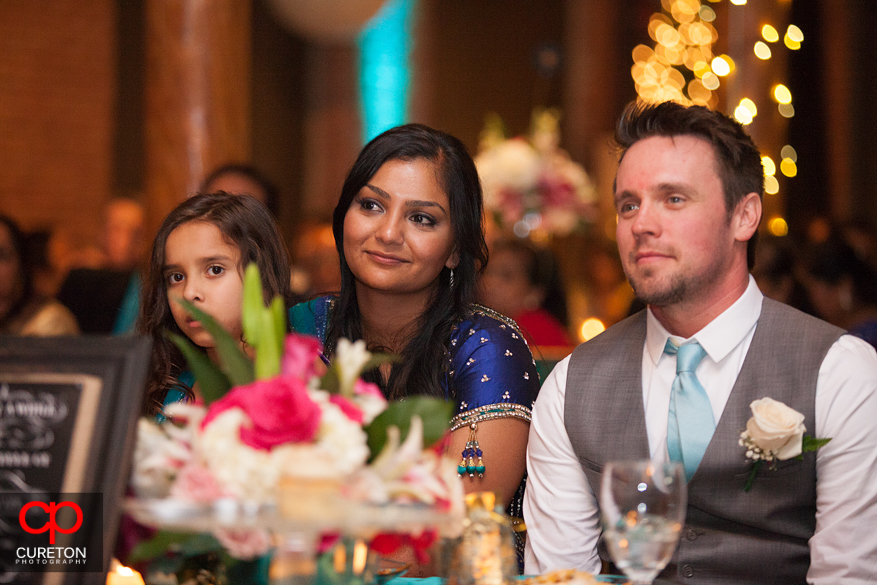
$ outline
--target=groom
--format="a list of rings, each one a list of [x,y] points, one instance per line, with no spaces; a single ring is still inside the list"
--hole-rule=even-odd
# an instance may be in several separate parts
[[[877,354],[866,343],[830,325],[764,297],[750,275],[756,232],[762,214],[763,172],[759,150],[740,125],[719,112],[670,103],[629,106],[618,125],[617,140],[623,152],[616,176],[617,241],[625,272],[635,292],[649,307],[582,345],[556,367],[543,386],[533,411],[528,450],[528,483],[523,507],[528,530],[525,572],[532,574],[573,567],[597,573],[608,557],[600,540],[599,483],[606,462],[621,459],[679,460],[688,476],[688,510],[677,551],[659,579],[682,583],[802,583],[837,584],[877,582]],[[762,398],[776,399],[802,414],[807,436],[832,439],[817,452],[760,465],[749,491],[743,491],[753,465],[738,440],[752,414],[749,403]]]

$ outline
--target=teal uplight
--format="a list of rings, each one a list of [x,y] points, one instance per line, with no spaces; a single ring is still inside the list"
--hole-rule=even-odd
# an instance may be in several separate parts
[[[409,58],[413,43],[411,31],[416,0],[388,0],[362,30],[358,38],[359,54],[361,109],[363,124],[364,142],[368,142],[383,131],[406,122],[411,81],[411,69]]]

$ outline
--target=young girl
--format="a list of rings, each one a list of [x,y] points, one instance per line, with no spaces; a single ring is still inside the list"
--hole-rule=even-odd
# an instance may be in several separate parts
[[[246,346],[242,334],[241,315],[244,268],[253,261],[259,268],[266,302],[279,294],[287,303],[290,298],[290,272],[287,252],[273,218],[265,206],[253,197],[218,193],[196,195],[183,202],[165,218],[155,239],[137,329],[153,338],[153,351],[144,404],[144,413],[152,415],[159,413],[164,405],[178,400],[194,398],[193,381],[181,353],[166,335],[167,330],[185,336],[215,360],[213,339],[174,299],[184,298],[212,316]]]

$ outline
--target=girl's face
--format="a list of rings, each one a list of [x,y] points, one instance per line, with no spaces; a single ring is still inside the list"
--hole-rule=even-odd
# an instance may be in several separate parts
[[[165,247],[165,259],[163,273],[167,287],[168,301],[175,321],[186,336],[197,345],[206,349],[210,357],[214,358],[215,340],[175,300],[182,297],[209,314],[236,339],[242,339],[242,328],[241,319],[243,283],[240,268],[241,255],[237,246],[227,241],[219,229],[214,224],[203,221],[192,221],[176,227],[168,236]]]
[[[410,161],[392,160],[384,163],[354,199],[345,216],[343,229],[345,258],[359,286],[394,294],[414,294],[431,290],[444,267],[453,268],[459,262],[455,249],[447,195],[438,183],[433,163],[424,159]]]

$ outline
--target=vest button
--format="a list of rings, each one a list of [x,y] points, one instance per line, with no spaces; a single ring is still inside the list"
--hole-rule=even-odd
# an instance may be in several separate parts
[[[686,535],[686,537],[689,541],[693,541],[697,539],[698,538],[698,534],[693,530],[689,530]]]
[[[694,574],[694,569],[689,565],[684,565],[681,570],[681,571],[683,575],[684,576],[688,578],[692,577]]]

